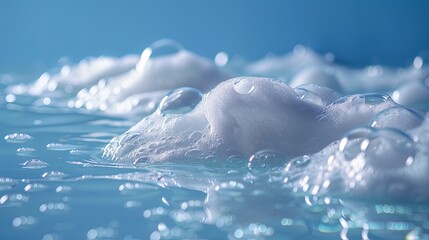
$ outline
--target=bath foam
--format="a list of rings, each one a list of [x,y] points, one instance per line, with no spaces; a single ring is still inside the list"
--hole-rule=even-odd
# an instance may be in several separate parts
[[[180,87],[192,87],[203,91],[207,91],[222,81],[230,77],[226,74],[211,61],[186,50],[182,49],[176,53],[151,59],[147,59],[142,66],[141,60],[135,69],[133,69],[126,73],[110,79],[107,83],[100,87],[96,85],[81,90],[73,101],[76,106],[76,102],[79,107],[85,107],[90,110],[97,109],[110,113],[115,114],[129,113],[132,109],[137,108],[141,111],[151,111],[168,91]]]
[[[399,103],[424,110],[428,110],[429,82],[427,79],[429,75],[429,67],[423,64],[419,65],[415,65],[405,68],[393,68],[377,65],[370,65],[363,68],[352,68],[336,64],[330,59],[316,53],[310,49],[297,44],[292,53],[281,56],[270,56],[245,66],[242,72],[246,75],[253,75],[267,77],[275,77],[287,83],[292,87],[296,87],[303,84],[316,84],[334,89],[344,94],[350,94],[368,92],[380,92],[392,94],[394,91],[393,99]],[[417,95],[412,94],[411,92],[417,93]]]
[[[102,79],[108,78],[125,73],[135,67],[139,59],[137,55],[129,55],[118,58],[103,56],[92,58],[83,59],[77,65],[64,65],[59,72],[53,73],[43,73],[34,83],[27,85],[22,84],[17,86],[12,86],[10,90],[14,94],[49,95],[53,95],[53,92],[58,92],[54,95],[67,95],[74,94],[83,88],[95,84]]]
[[[246,158],[259,151],[268,149],[281,152],[288,158],[316,152],[354,128],[366,126],[379,113],[386,109],[398,106],[388,95],[372,94],[358,94],[340,98],[332,102],[339,95],[335,91],[318,86],[306,85],[294,90],[281,81],[265,78],[241,77],[223,82],[208,93],[200,97],[197,89],[177,89],[166,96],[155,113],[145,118],[125,133],[113,139],[104,149],[104,156],[117,161],[144,163],[170,160],[201,159],[213,157],[226,159],[231,156],[241,155]],[[306,90],[306,94],[302,94],[302,89]]]
[[[152,112],[164,95],[169,91],[176,88],[189,86],[204,91],[208,91],[222,81],[227,79],[231,76],[217,66],[213,61],[186,50],[173,40],[164,39],[156,42],[145,49],[140,57],[136,55],[131,55],[120,58],[103,57],[85,59],[74,65],[64,65],[58,73],[43,73],[34,83],[11,86],[7,91],[12,94],[28,94],[42,97],[44,101],[40,98],[34,105],[51,105],[60,107],[81,108],[90,111],[99,111],[114,115],[129,114],[147,114]]]
[[[339,195],[344,197],[361,198],[368,198],[386,201],[428,201],[429,195],[426,184],[429,179],[427,174],[429,167],[427,156],[429,149],[429,119],[427,116],[425,121],[418,126],[405,131],[394,128],[380,128],[376,129],[368,127],[355,129],[344,135],[342,139],[333,143],[314,155],[300,157],[291,161],[285,168],[284,173],[286,181],[295,191],[299,191],[316,196]],[[295,164],[303,162],[304,157],[307,165]],[[292,175],[295,180],[287,181]]]

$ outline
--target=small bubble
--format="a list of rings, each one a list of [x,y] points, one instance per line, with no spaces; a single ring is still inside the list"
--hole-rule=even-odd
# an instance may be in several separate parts
[[[390,108],[386,109],[377,114],[371,121],[370,126],[376,128],[393,128],[398,129],[403,131],[414,128],[420,125],[424,120],[422,116],[411,109],[401,106],[397,106]]]
[[[50,105],[51,103],[51,99],[49,97],[45,97],[45,99],[44,97],[42,101],[44,105]]]
[[[302,156],[292,159],[286,166],[285,170],[287,171],[291,170],[291,167],[296,167],[301,168],[308,165],[311,161],[311,160],[310,156],[306,155],[302,155]]]
[[[7,135],[4,138],[6,142],[13,143],[22,143],[27,142],[27,141],[32,139],[33,138],[29,135],[24,133],[15,133]]]
[[[215,64],[220,67],[225,66],[228,62],[229,57],[228,57],[227,53],[223,52],[219,52],[215,57]]]
[[[56,171],[49,171],[51,172],[46,172],[42,174],[42,177],[48,179],[61,179],[67,176],[68,175],[62,172]]]
[[[96,239],[98,235],[98,233],[96,229],[90,229],[87,233],[87,238],[91,240]]]
[[[24,167],[22,168],[35,169],[44,168],[48,166],[49,164],[41,160],[37,159],[32,159],[20,164]]]
[[[312,92],[307,90],[308,89],[300,88],[296,88],[295,91],[300,98],[301,99],[308,102],[318,105],[322,106],[326,105],[324,101],[318,96]]]
[[[371,128],[366,127],[362,128],[359,128],[352,130],[345,134],[345,136],[340,140],[339,147],[339,151],[343,153],[346,160],[351,160],[355,158],[361,151],[361,145],[364,140],[372,133],[375,131]]]
[[[162,39],[153,43],[142,52],[140,59],[136,66],[136,70],[140,72],[142,72],[145,68],[149,61],[154,59],[175,55],[179,53],[179,52],[183,50],[183,48],[180,44],[173,40],[167,39]]]
[[[361,147],[364,152],[365,161],[371,166],[380,169],[390,169],[399,168],[411,165],[413,163],[415,154],[415,148],[413,140],[406,134],[398,130],[390,129],[380,129],[369,135],[367,140],[362,142]]]
[[[60,185],[62,186],[59,186],[54,190],[58,193],[63,193],[70,192],[72,189],[72,187],[64,185]]]
[[[61,203],[48,203],[40,205],[39,210],[42,213],[46,213],[54,215],[58,214],[62,214],[68,211],[69,210],[69,206],[64,203],[60,202]]]
[[[196,142],[201,139],[201,138],[203,134],[201,132],[197,131],[194,132],[190,135],[189,140],[192,142]]]
[[[242,229],[238,229],[234,231],[234,237],[237,238],[242,238],[244,235],[244,233]]]
[[[415,69],[421,69],[423,65],[423,61],[422,57],[418,56],[416,56],[413,61],[413,65]]]
[[[57,143],[51,143],[47,144],[46,148],[49,150],[54,151],[69,151],[76,148],[76,146],[72,145]]]
[[[16,99],[15,95],[11,94],[7,94],[5,98],[6,102],[10,103],[15,102]]]
[[[37,183],[33,183],[31,184],[27,184],[24,188],[25,191],[27,192],[31,192],[42,191],[48,188],[48,186],[44,184]]]
[[[235,91],[240,94],[249,94],[253,92],[255,90],[255,86],[254,86],[252,81],[246,78],[239,78],[234,81],[234,85],[233,86]]]
[[[278,163],[284,163],[287,159],[284,154],[275,150],[262,150],[254,154],[249,158],[248,165],[249,168],[263,168],[277,166],[280,164]]]
[[[369,94],[364,94],[362,95],[364,99],[365,104],[372,105],[377,105],[391,100],[390,96],[386,94],[379,94],[367,93]]]
[[[168,114],[183,114],[192,111],[195,107],[202,99],[202,94],[199,90],[192,88],[185,87],[183,88],[179,88],[172,91],[167,94],[162,100],[158,108],[159,112],[163,115]]]

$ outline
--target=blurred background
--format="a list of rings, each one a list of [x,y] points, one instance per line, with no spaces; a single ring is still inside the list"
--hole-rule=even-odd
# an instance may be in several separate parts
[[[296,44],[308,46],[320,53],[333,52],[338,63],[359,67],[370,64],[380,64],[398,67],[410,65],[416,54],[425,57],[429,56],[429,1],[366,0],[362,1],[284,1],[220,0],[212,1],[170,0],[153,1],[135,0],[120,1],[108,0],[75,0],[71,1],[55,0],[32,1],[16,0],[0,0],[0,72],[21,72],[32,71],[41,72],[55,65],[59,58],[65,56],[76,62],[85,57],[103,55],[120,56],[131,53],[139,53],[152,42],[162,38],[172,38],[187,48],[212,59],[219,51],[226,51],[230,56],[239,55],[250,61],[262,58],[268,53],[283,54],[291,51]]]

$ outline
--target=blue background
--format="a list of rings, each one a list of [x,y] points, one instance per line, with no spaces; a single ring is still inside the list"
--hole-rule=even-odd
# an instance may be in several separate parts
[[[168,0],[156,1],[145,1],[75,0],[71,1],[55,0],[26,1],[16,0],[0,0],[0,72],[41,71],[53,66],[60,57],[66,56],[75,61],[87,56],[109,55],[120,56],[129,53],[139,53],[153,41],[163,38],[171,38],[177,40],[187,48],[211,58],[219,51],[225,51],[231,55],[238,54],[251,61],[262,57],[269,52],[280,54],[288,52],[298,43],[309,46],[321,53],[333,52],[339,62],[354,66],[360,66],[368,64],[385,64],[393,66],[404,66],[411,63],[413,58],[418,54],[427,56],[429,47],[429,1],[398,1],[392,0],[368,1],[254,1],[248,0],[210,1]]]

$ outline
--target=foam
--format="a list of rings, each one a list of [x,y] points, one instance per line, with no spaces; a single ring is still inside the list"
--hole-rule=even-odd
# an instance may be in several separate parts
[[[13,93],[18,94],[45,95],[54,92],[60,92],[60,94],[70,94],[75,93],[84,87],[90,86],[97,83],[101,79],[112,77],[127,72],[135,66],[139,60],[138,55],[129,55],[119,58],[103,56],[81,60],[77,65],[64,65],[59,72],[52,73],[44,72],[33,84],[27,85],[21,84],[17,86],[14,86],[9,90]]]
[[[308,192],[314,195],[340,195],[344,197],[364,198],[393,201],[426,201],[429,197],[426,185],[428,179],[429,163],[427,159],[429,140],[428,135],[429,131],[427,118],[421,125],[408,131],[404,131],[394,128],[386,128],[376,129],[370,128],[354,130],[343,137],[340,142],[334,142],[316,154],[305,157],[309,159],[307,167],[295,167],[294,162],[301,159],[295,159],[290,162],[285,169],[285,176],[299,175],[298,180],[290,182],[296,191]]]
[[[182,86],[191,87],[204,91],[209,90],[223,80],[227,79],[228,75],[222,71],[211,61],[186,50],[180,50],[176,53],[148,60],[141,69],[134,69],[122,75],[112,78],[102,87],[97,86],[81,90],[74,101],[90,110],[95,109],[99,109],[106,112],[117,114],[129,112],[136,107],[141,107],[139,111],[151,111],[168,91]],[[91,94],[91,88],[93,89]]]
[[[241,155],[247,157],[260,150],[270,149],[279,151],[290,157],[315,152],[340,137],[346,132],[354,128],[367,125],[369,121],[381,111],[397,105],[386,95],[354,95],[342,98],[329,105],[325,105],[311,99],[301,98],[294,90],[282,82],[266,78],[257,78],[243,77],[231,79],[220,84],[202,98],[201,102],[196,106],[194,110],[183,114],[163,114],[160,110],[144,119],[123,135],[113,140],[111,144],[105,148],[105,155],[117,160],[128,161],[142,157],[148,161],[159,161],[183,158],[190,155],[204,158],[213,155],[226,158],[233,155]],[[325,98],[335,98],[338,93],[325,88]],[[124,140],[131,132],[133,136],[132,140]],[[157,147],[152,151],[150,145]],[[181,101],[179,96],[175,101]]]

